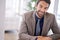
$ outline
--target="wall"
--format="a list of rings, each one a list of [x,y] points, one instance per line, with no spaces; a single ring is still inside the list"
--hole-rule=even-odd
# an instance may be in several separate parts
[[[4,40],[4,22],[5,10],[5,0],[0,0],[0,40]]]

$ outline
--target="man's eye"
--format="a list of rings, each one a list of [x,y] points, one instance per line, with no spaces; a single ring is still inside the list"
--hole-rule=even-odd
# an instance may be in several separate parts
[[[41,8],[42,8],[41,4],[40,7]]]
[[[43,9],[49,9],[47,7]]]

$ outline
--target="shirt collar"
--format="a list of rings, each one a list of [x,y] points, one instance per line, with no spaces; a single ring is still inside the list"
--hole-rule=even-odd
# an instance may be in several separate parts
[[[35,16],[37,19],[40,19],[36,11]],[[45,17],[43,16],[41,19],[43,19]]]

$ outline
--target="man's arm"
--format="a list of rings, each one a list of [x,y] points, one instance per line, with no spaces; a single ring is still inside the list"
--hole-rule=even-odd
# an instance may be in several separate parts
[[[36,36],[32,36],[28,34],[27,26],[25,20],[25,16],[23,16],[23,19],[21,20],[23,20],[20,27],[19,39],[20,40],[35,40],[36,38]]]
[[[56,40],[60,38],[60,30],[56,22],[55,16],[53,16],[53,20],[51,24],[51,28],[53,32],[53,34],[51,35],[48,36],[50,37],[54,40]]]

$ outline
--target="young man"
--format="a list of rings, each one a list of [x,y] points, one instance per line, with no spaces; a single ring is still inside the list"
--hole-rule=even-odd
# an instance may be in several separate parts
[[[50,4],[50,0],[38,0],[35,7],[36,9],[36,11],[34,11],[28,12],[24,14],[22,23],[20,28],[19,39],[20,40],[56,40],[60,38],[60,31],[57,25],[56,20],[54,15],[47,12],[46,12],[48,9]],[[52,35],[47,35],[47,34],[50,29],[52,29],[53,33]]]

